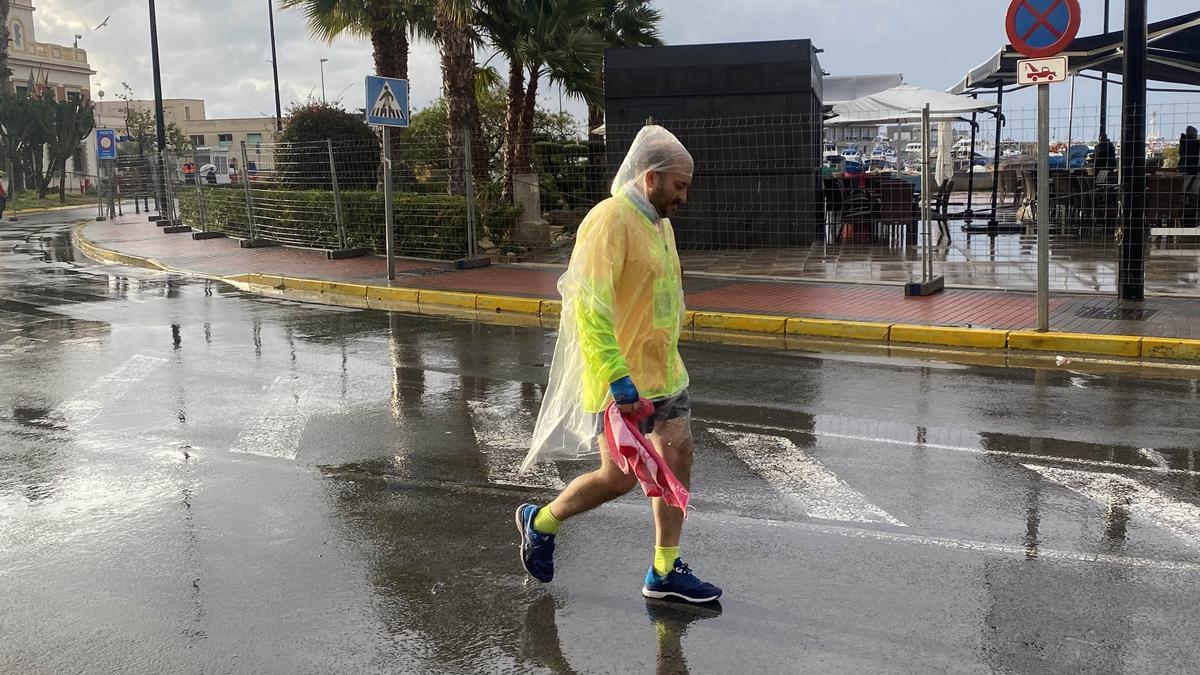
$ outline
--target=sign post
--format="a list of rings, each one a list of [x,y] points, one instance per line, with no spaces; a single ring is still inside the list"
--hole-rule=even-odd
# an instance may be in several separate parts
[[[97,221],[105,221],[103,206],[103,190],[101,184],[102,169],[109,163],[117,159],[117,135],[113,129],[101,128],[95,131],[97,167],[97,183],[96,187],[98,200],[98,210]],[[110,176],[110,190],[112,180]]]
[[[1031,58],[1017,61],[1017,80],[1020,85],[1038,85],[1038,163],[1036,208],[1037,212],[1038,332],[1049,331],[1049,108],[1049,84],[1066,81],[1068,71],[1067,57],[1055,56],[1069,46],[1078,33],[1081,17],[1081,12],[1078,0],[1013,0],[1007,14],[1006,29],[1011,45],[1020,53]]]
[[[382,147],[384,174],[385,245],[386,249],[387,279],[392,281],[395,277],[395,258],[392,160],[391,127],[409,127],[409,117],[408,84],[407,80],[374,76],[367,76],[366,81],[366,111],[368,124],[384,127]]]

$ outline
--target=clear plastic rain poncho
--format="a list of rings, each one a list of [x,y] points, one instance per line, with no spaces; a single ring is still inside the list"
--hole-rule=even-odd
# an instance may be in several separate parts
[[[534,431],[532,446],[522,466],[522,473],[539,461],[584,458],[599,452],[600,414],[611,400],[609,384],[629,375],[643,398],[654,399],[675,395],[688,386],[688,376],[677,348],[684,317],[684,308],[680,266],[670,221],[660,218],[647,193],[646,173],[693,175],[693,158],[673,134],[659,126],[646,126],[638,133],[612,185],[612,197],[594,207],[581,224],[568,270],[557,283],[562,299],[560,329],[546,392]]]

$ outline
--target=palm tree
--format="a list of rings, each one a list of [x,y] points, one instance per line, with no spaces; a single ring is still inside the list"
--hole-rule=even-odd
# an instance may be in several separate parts
[[[602,60],[603,42],[588,26],[589,19],[603,9],[603,0],[482,0],[478,24],[497,50],[509,60],[509,83],[505,165],[505,195],[511,195],[512,177],[517,172],[525,173],[532,170],[532,130],[538,87],[542,77],[561,85],[568,93],[597,101],[602,94],[596,84],[594,75]]]
[[[282,9],[300,8],[307,18],[309,33],[330,44],[342,34],[368,37],[371,42],[376,74],[380,76],[408,79],[409,31],[428,33],[431,22],[431,0],[278,0]],[[388,128],[394,142],[397,138],[398,129]],[[393,159],[395,159],[397,143],[393,142]]]
[[[604,8],[589,19],[589,28],[602,37],[607,47],[632,47],[659,46],[663,44],[658,25],[662,19],[662,13],[651,5],[651,0],[604,0]],[[591,131],[604,124],[604,109],[602,105],[588,101],[588,127],[590,140],[602,140]],[[602,90],[604,86],[603,68],[597,72],[597,84]]]
[[[436,0],[432,38],[440,47],[443,76],[443,92],[447,102],[448,116],[448,151],[449,189],[451,194],[464,194],[465,160],[462,152],[466,141],[464,130],[471,130],[475,178],[486,178],[486,168],[483,164],[483,150],[479,111],[476,96],[476,63],[474,57],[474,47],[478,40],[471,24],[476,9],[473,0]]]
[[[10,0],[0,0],[0,96],[7,94],[10,80],[11,72],[8,66],[8,52],[10,39],[8,25],[8,19],[10,11]]]

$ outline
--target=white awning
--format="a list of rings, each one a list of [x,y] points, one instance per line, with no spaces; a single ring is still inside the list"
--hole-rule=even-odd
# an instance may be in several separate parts
[[[996,108],[996,104],[907,84],[902,84],[890,89],[832,106],[835,116],[824,123],[828,126],[838,126],[920,122],[924,105],[929,104],[933,121],[953,121],[976,112],[987,112]]]

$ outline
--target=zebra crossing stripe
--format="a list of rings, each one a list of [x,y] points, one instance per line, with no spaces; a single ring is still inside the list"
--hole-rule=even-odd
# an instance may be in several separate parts
[[[230,451],[235,453],[250,454],[292,460],[296,458],[303,433],[309,420],[329,397],[326,393],[329,377],[316,377],[305,374],[289,374],[277,377],[267,390],[260,408],[262,412],[245,426]]]
[[[69,427],[77,428],[89,424],[108,406],[117,401],[166,362],[163,358],[135,355],[111,372],[99,378],[75,397],[62,403],[53,410],[52,417],[63,419]]]
[[[906,525],[871,502],[840,479],[837,475],[809,456],[789,439],[784,437],[708,427],[708,431],[733,450],[736,456],[756,474],[765,480],[780,493],[796,500],[810,517],[827,520],[866,523],[884,523],[897,526]]]
[[[518,476],[518,470],[531,444],[533,417],[527,413],[523,416],[515,407],[511,411],[490,401],[470,400],[468,404],[473,428],[480,452],[484,459],[490,483],[542,488],[562,489],[566,487],[554,462],[541,462],[533,466],[527,474]]]
[[[1118,505],[1123,506],[1131,517],[1149,522],[1168,530],[1191,546],[1200,546],[1200,506],[1177,500],[1140,482],[1118,474],[1073,470],[1034,464],[1024,464],[1025,467],[1040,474],[1044,479],[1054,482],[1093,501],[1107,506]]]

